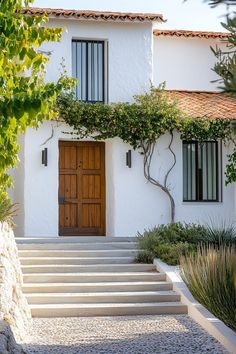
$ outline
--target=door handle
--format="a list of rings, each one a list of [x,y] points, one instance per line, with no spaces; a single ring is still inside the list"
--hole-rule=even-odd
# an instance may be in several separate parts
[[[60,205],[61,204],[65,204],[66,200],[65,201],[65,197],[60,197],[60,195],[58,199]]]

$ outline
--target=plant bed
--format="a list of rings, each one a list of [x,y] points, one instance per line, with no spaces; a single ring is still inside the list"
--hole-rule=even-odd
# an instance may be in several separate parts
[[[180,262],[181,276],[184,281],[195,298],[217,317],[223,321],[226,325],[236,332],[236,250],[234,246],[221,246],[218,248],[211,246],[202,246],[204,247],[199,247],[196,253],[181,257]]]
[[[236,231],[235,227],[231,225],[227,225],[223,223],[219,226],[190,224],[182,223],[175,223],[167,225],[160,225],[153,228],[154,229],[147,230],[142,234],[138,233],[138,245],[139,251],[135,262],[146,263],[152,263],[155,257],[160,259],[170,265],[178,265],[181,256],[185,256],[196,253],[199,246],[202,245],[211,245],[218,247],[221,245],[236,245]]]
[[[189,289],[182,279],[180,274],[180,270],[178,266],[170,266],[165,263],[159,259],[154,259],[154,264],[156,265],[157,271],[165,273],[168,281],[172,282],[173,286],[173,290],[177,292],[181,295],[181,302],[188,306],[188,315],[192,318],[198,323],[211,335],[216,339],[226,348],[228,353],[235,353],[236,343],[236,333],[218,318],[213,315],[208,309],[198,302],[196,298],[194,298]]]

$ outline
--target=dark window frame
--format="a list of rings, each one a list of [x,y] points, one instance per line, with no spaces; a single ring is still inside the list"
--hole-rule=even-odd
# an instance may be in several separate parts
[[[95,103],[99,102],[103,103],[106,102],[106,86],[105,79],[106,81],[106,76],[105,69],[106,71],[105,65],[106,61],[105,57],[106,53],[106,42],[105,40],[81,39],[72,39],[72,71],[73,69],[73,43],[82,43],[86,44],[86,75],[86,99],[82,100],[82,101],[90,103]],[[89,77],[88,70],[88,44],[94,44],[94,43],[103,45],[102,46],[102,74],[102,100],[89,100],[88,98],[89,94],[88,93],[88,81],[89,83],[88,75]],[[77,72],[77,52],[76,55],[76,64],[75,62],[76,70],[76,74]],[[76,85],[75,93],[76,97],[78,97],[77,90],[78,85],[77,87]],[[75,78],[79,79],[77,76]]]
[[[189,203],[190,202],[197,203],[201,202],[206,203],[204,202],[212,203],[221,201],[222,186],[221,185],[220,170],[222,162],[221,155],[221,147],[220,142],[215,140],[199,142],[195,140],[188,141],[184,140],[182,146],[186,145],[190,145],[190,144],[195,146],[195,178],[196,182],[195,189],[196,187],[195,194],[195,199],[190,198],[186,199],[184,197],[184,178],[183,181],[183,202]],[[203,199],[203,180],[202,169],[199,168],[199,150],[202,144],[215,144],[215,152],[216,156],[215,161],[216,166],[215,167],[215,172],[216,194],[216,198],[208,199]],[[182,153],[183,159],[183,177],[185,172],[184,169],[184,148]],[[207,181],[207,195],[208,193],[208,183]],[[206,155],[207,160],[209,155]],[[201,155],[202,155],[202,150],[200,151]],[[191,154],[190,156],[191,160],[192,158]],[[187,178],[187,184],[188,182],[188,177]],[[206,177],[208,182],[208,177],[207,177]],[[187,175],[188,176],[188,172]]]

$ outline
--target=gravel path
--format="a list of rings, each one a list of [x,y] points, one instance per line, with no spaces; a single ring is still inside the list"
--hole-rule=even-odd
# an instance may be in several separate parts
[[[180,315],[176,316],[142,316],[120,317],[73,318],[34,319],[31,332],[31,339],[28,343],[24,344],[24,348],[28,354],[146,354],[152,354],[156,353],[167,354],[177,353],[186,354],[199,353],[218,354],[227,353],[217,341],[210,336],[198,325],[194,322],[186,315]]]

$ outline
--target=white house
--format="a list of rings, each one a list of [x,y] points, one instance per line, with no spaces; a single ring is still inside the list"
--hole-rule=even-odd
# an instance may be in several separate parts
[[[91,138],[85,141],[77,140],[65,133],[72,130],[62,122],[45,122],[38,130],[29,129],[21,141],[20,165],[14,172],[15,187],[13,193],[13,199],[20,204],[20,212],[16,220],[16,236],[37,236],[54,237],[66,235],[87,235],[134,236],[137,232],[161,223],[167,223],[170,219],[169,203],[165,193],[147,182],[143,175],[143,164],[142,157],[137,151],[131,151],[131,168],[126,163],[126,152],[132,148],[117,138],[98,143]],[[47,68],[47,80],[55,81],[60,74],[60,64],[63,57],[68,74],[80,78],[76,93],[79,98],[88,101],[102,101],[106,102],[133,101],[133,96],[148,90],[151,82],[155,85],[165,81],[167,89],[180,98],[184,108],[197,115],[211,115],[218,114],[219,118],[236,118],[236,107],[231,99],[226,100],[216,93],[217,85],[212,83],[216,76],[212,69],[216,60],[209,47],[220,43],[220,39],[228,36],[221,33],[161,30],[162,15],[155,14],[114,13],[87,11],[32,8],[24,11],[31,16],[46,12],[50,19],[48,26],[65,28],[60,43],[49,43],[41,48],[51,52],[50,62]],[[175,133],[173,146],[177,159],[177,163],[169,178],[169,186],[176,202],[176,221],[201,222],[222,218],[231,219],[235,214],[234,185],[224,186],[224,170],[230,147],[217,142],[210,142],[201,147],[196,144],[184,143]],[[171,160],[167,147],[170,136],[163,136],[157,144],[154,157],[153,174],[162,180]],[[197,160],[197,156],[202,156],[202,161]]]

